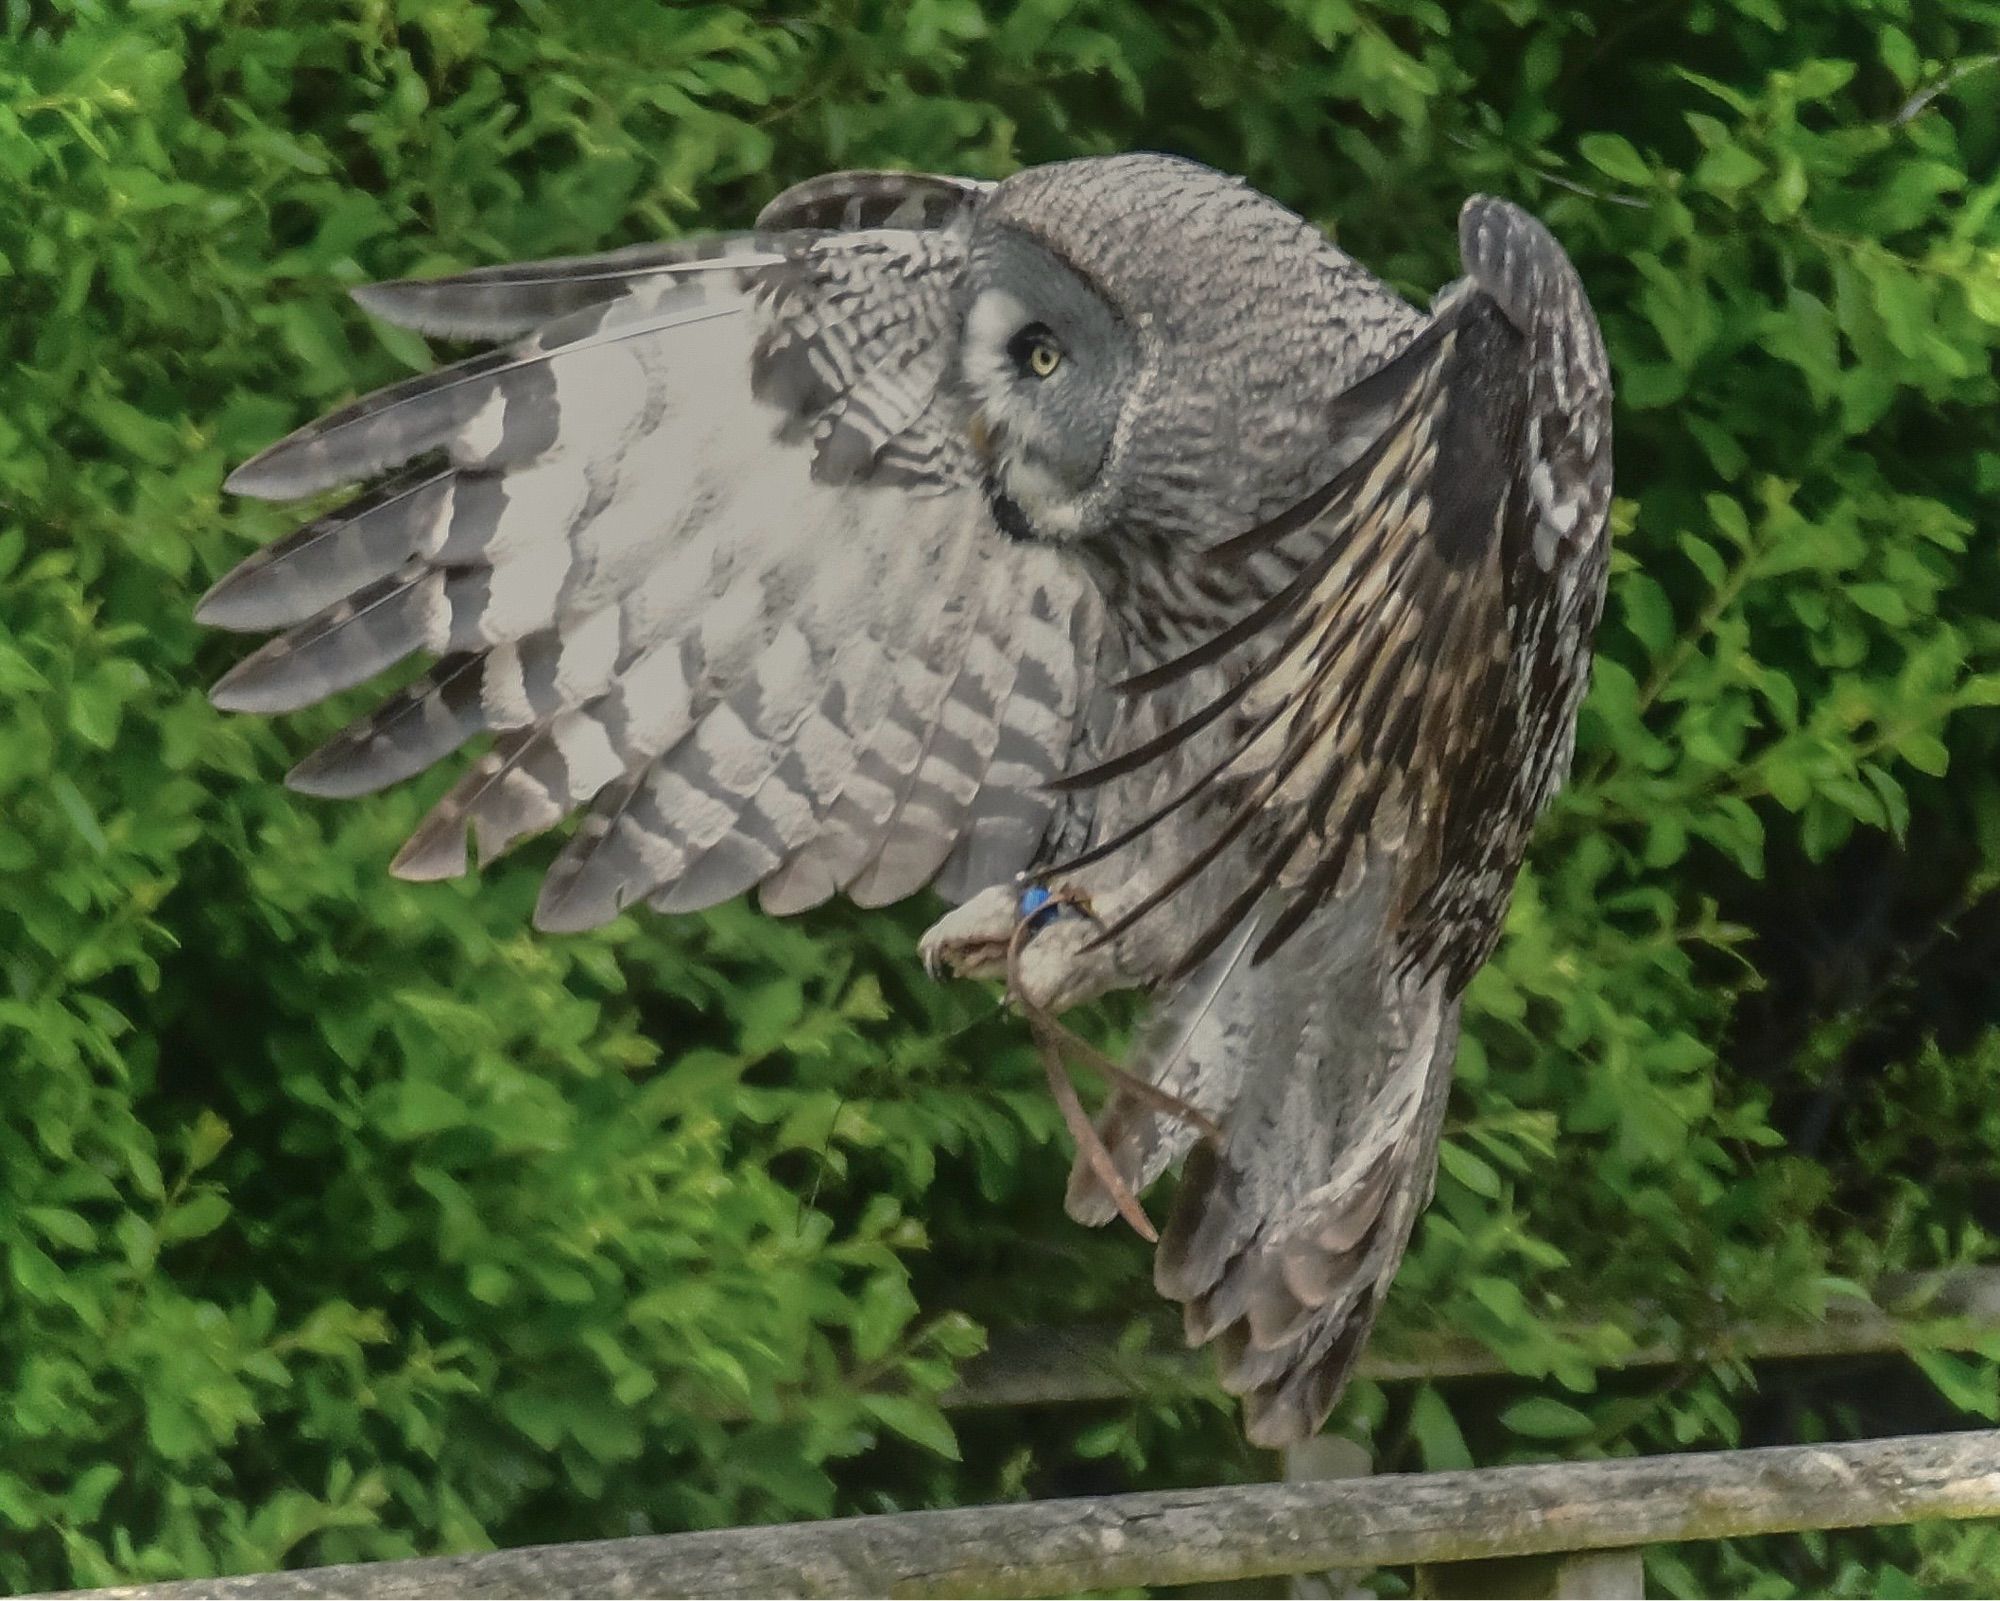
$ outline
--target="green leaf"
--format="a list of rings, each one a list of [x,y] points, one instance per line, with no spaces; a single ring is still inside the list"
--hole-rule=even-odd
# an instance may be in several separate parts
[[[1904,736],[1897,746],[1897,753],[1919,771],[1935,777],[1944,777],[1950,767],[1950,752],[1945,742],[1934,733],[1924,730],[1916,730]]]
[[[1532,1397],[1510,1405],[1501,1414],[1500,1421],[1511,1433],[1531,1439],[1569,1439],[1588,1434],[1593,1427],[1589,1416],[1573,1406],[1547,1397]]]
[[[1425,1384],[1418,1388],[1411,1406],[1409,1426],[1413,1438],[1417,1441],[1425,1469],[1432,1472],[1465,1470],[1474,1467],[1474,1462],[1448,1405],[1433,1385]]]
[[[1991,1359],[1974,1359],[1955,1352],[1912,1347],[1908,1354],[1945,1399],[1959,1411],[1990,1422],[2000,1419],[2000,1382]]]
[[[1500,1195],[1502,1186],[1499,1176],[1483,1158],[1455,1143],[1447,1141],[1440,1145],[1439,1156],[1445,1171],[1456,1181],[1475,1194],[1491,1198]]]
[[[915,1396],[869,1394],[861,1399],[868,1414],[902,1436],[942,1457],[955,1461],[959,1460],[959,1447],[951,1426],[933,1402]]]
[[[168,1209],[160,1221],[160,1237],[166,1243],[185,1242],[200,1238],[212,1232],[228,1219],[230,1212],[229,1202],[221,1191],[204,1187]]]
[[[54,1244],[74,1250],[91,1250],[96,1244],[96,1232],[82,1216],[65,1208],[46,1206],[28,1207],[23,1213],[42,1235]]]
[[[1730,198],[1766,174],[1768,168],[1763,161],[1739,145],[1724,144],[1708,152],[1691,175],[1691,181],[1699,188]]]
[[[211,1110],[203,1109],[198,1115],[188,1137],[188,1171],[198,1172],[212,1164],[227,1145],[231,1137],[230,1126]]]
[[[397,1086],[389,1108],[382,1119],[383,1130],[398,1140],[415,1140],[463,1125],[470,1120],[470,1111],[463,1101],[439,1084],[425,1079],[411,1079]]]
[[[1656,655],[1664,651],[1675,639],[1676,627],[1671,605],[1662,587],[1650,577],[1635,576],[1621,586],[1620,595],[1627,625],[1647,649]]]
[[[1914,87],[1920,75],[1922,64],[1917,48],[1907,33],[1892,24],[1881,29],[1878,39],[1882,62],[1895,77],[1900,88],[1907,91]]]
[[[1590,133],[1579,139],[1578,148],[1583,157],[1600,171],[1619,182],[1639,186],[1649,185],[1652,175],[1644,160],[1628,140],[1619,135],[1606,133]]]

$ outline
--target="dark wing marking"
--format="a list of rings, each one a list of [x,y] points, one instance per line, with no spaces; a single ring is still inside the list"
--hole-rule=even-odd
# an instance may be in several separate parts
[[[883,170],[852,170],[816,176],[789,187],[768,203],[757,219],[758,230],[825,230],[849,232],[875,229],[924,230],[944,228],[974,207],[994,188],[993,182],[951,176]]]
[[[1247,661],[1225,690],[1146,745],[1064,781],[1085,786],[1134,769],[1229,715],[1227,752],[1163,808],[1089,854],[1107,856],[1195,795],[1219,798],[1223,821],[1203,847],[1104,932],[1115,939],[1246,840],[1251,868],[1237,895],[1187,949],[1176,976],[1193,971],[1253,912],[1260,920],[1253,961],[1266,960],[1360,868],[1363,842],[1385,845],[1406,864],[1397,917],[1412,964],[1447,964],[1462,982],[1485,954],[1530,825],[1562,776],[1601,593],[1610,484],[1609,378],[1596,325],[1568,259],[1541,225],[1506,203],[1476,197],[1460,218],[1466,277],[1443,294],[1425,331],[1339,402],[1329,437],[1366,423],[1374,438],[1351,464],[1290,512],[1207,553],[1217,563],[1272,553],[1279,580],[1232,628],[1127,684],[1141,694],[1215,661]]]

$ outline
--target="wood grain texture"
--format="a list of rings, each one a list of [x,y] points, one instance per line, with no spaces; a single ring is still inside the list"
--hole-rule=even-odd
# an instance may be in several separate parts
[[[672,1535],[90,1592],[93,1597],[322,1597],[1037,1596],[1155,1585],[1201,1584],[1336,1568],[1465,1561],[1826,1528],[2000,1516],[2000,1429],[1861,1442],[1333,1481],[1157,1492]]]

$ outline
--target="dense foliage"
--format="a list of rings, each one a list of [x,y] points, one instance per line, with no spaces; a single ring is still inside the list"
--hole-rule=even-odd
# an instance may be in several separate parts
[[[1594,1360],[1742,1321],[1810,1319],[1834,1289],[1991,1257],[2000,1121],[2000,717],[2000,7],[1991,0],[1665,0],[1627,5],[1419,0],[874,0],[672,6],[660,0],[8,0],[0,24],[0,1260],[0,1587],[59,1586],[1110,1486],[1267,1476],[1212,1396],[947,1421],[935,1400],[986,1327],[1153,1315],[1142,1246],[1061,1220],[1062,1136],[1021,1038],[982,990],[926,984],[907,955],[925,908],[885,917],[628,919],[596,938],[530,937],[536,850],[468,887],[402,887],[382,867],[429,793],[339,808],[290,798],[274,780],[316,729],[221,718],[200,692],[236,650],[188,621],[201,588],[285,519],[220,495],[224,469],[305,416],[429,359],[420,342],[366,323],[340,291],[369,277],[581,250],[744,219],[780,184],[830,166],[882,164],[989,173],[1074,153],[1167,147],[1246,173],[1419,298],[1453,273],[1455,207],[1475,188],[1520,199],[1570,246],[1602,314],[1620,382],[1618,569],[1574,787],[1543,831],[1501,955],[1476,986],[1438,1198],[1392,1300],[1383,1347],[1443,1328],[1487,1342],[1515,1379],[1359,1387],[1342,1415],[1389,1467],[1655,1450],[1945,1425],[2000,1411],[1993,1351],[1831,1372],[1713,1361],[1598,1380]],[[1655,1585],[1745,1593],[1980,1593],[2000,1562],[1992,1533],[1943,1528],[1656,1553]]]

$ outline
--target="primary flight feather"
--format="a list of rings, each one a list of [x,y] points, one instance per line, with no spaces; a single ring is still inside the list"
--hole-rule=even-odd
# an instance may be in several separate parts
[[[997,975],[1034,1019],[1120,986],[1155,990],[1154,1015],[1071,1177],[1071,1214],[1105,1223],[1179,1158],[1186,1170],[1156,1257],[1156,1280],[1244,1402],[1252,1440],[1283,1445],[1317,1429],[1347,1379],[1430,1189],[1463,988],[1493,947],[1532,824],[1564,776],[1605,584],[1611,390],[1599,333],[1575,272],[1547,230],[1508,203],[1475,197],[1459,221],[1465,274],[1420,314],[1275,201],[1195,163],[1144,154],[1035,167],[998,184],[910,174],[832,174],[787,191],[748,232],[361,290],[370,312],[428,334],[501,341],[490,351],[363,398],[271,447],[229,479],[238,493],[284,500],[373,479],[361,496],[248,559],[201,602],[204,622],[276,634],[214,687],[225,709],[284,712],[348,689],[414,653],[433,665],[296,767],[289,782],[315,795],[370,793],[492,735],[395,860],[404,877],[443,878],[582,811],[540,894],[538,925],[586,929],[637,903],[686,912],[753,890],[777,914],[842,895],[876,906],[932,886],[960,904],[924,938],[928,963]]]

